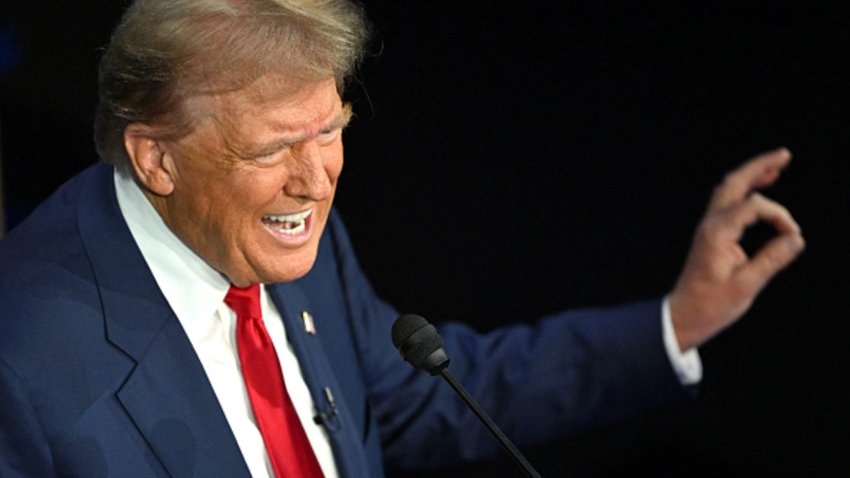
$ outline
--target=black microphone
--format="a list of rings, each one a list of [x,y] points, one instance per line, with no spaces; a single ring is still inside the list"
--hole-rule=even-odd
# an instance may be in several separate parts
[[[509,454],[516,464],[525,472],[526,476],[534,478],[541,477],[522,454],[478,405],[447,369],[450,361],[443,347],[444,343],[435,327],[422,317],[414,314],[404,314],[395,321],[392,327],[392,341],[404,359],[416,368],[424,370],[433,375],[441,375],[461,397],[464,401]]]

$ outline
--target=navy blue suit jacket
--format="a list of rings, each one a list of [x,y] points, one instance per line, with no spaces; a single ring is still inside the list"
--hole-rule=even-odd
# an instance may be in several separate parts
[[[249,472],[200,363],[183,329],[157,286],[117,207],[110,166],[99,164],[71,179],[0,244],[0,477],[249,477]],[[446,384],[406,365],[391,345],[389,330],[397,312],[376,296],[358,265],[340,218],[333,214],[325,231],[315,266],[303,279],[270,287],[318,410],[324,414],[339,470],[344,477],[382,477],[385,467],[420,470],[495,456],[502,451]],[[574,311],[542,319],[535,326],[519,325],[480,335],[459,323],[440,327],[452,360],[451,370],[519,447],[549,440],[684,396],[664,352],[661,337],[658,299],[616,308]],[[317,335],[308,335],[299,321],[303,310],[314,316]],[[333,410],[322,389],[330,388],[335,400]]]

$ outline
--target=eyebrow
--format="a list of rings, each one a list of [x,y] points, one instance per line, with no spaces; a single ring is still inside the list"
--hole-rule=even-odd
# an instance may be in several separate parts
[[[344,103],[338,114],[326,124],[314,132],[293,137],[278,140],[264,144],[253,145],[248,147],[241,156],[248,158],[253,158],[267,155],[314,137],[324,132],[329,132],[338,129],[343,129],[347,127],[354,115],[350,103]]]

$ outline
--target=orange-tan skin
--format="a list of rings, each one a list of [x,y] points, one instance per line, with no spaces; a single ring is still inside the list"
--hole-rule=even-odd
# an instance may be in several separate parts
[[[267,75],[246,88],[215,96],[206,96],[197,100],[209,113],[190,133],[176,140],[155,139],[156,125],[130,124],[125,131],[125,145],[136,175],[151,203],[170,229],[197,254],[237,286],[294,280],[306,274],[315,262],[320,237],[327,220],[343,164],[342,130],[350,118],[350,110],[343,105],[333,79],[321,81],[291,81],[276,75]],[[309,230],[301,236],[291,237],[273,233],[264,223],[263,216],[297,213],[312,208]]]

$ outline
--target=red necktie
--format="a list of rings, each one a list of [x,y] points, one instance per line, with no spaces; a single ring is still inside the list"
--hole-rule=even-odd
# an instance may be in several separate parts
[[[274,346],[264,326],[259,299],[259,286],[255,284],[244,289],[231,286],[224,301],[237,315],[237,345],[244,380],[256,420],[277,478],[323,477],[321,470],[285,387],[279,362]]]

